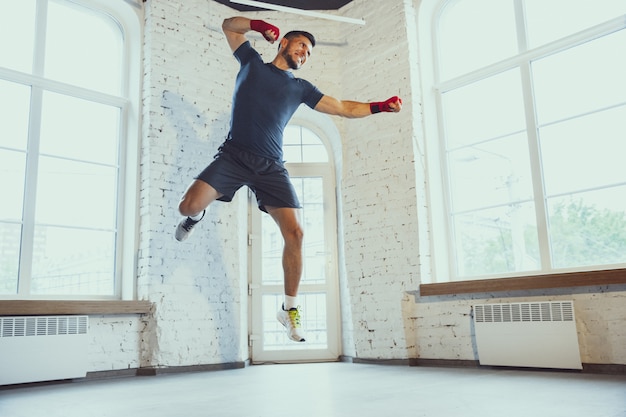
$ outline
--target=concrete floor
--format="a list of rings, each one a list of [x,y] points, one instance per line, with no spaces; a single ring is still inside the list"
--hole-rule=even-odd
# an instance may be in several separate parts
[[[197,416],[242,417],[379,417],[383,416],[472,417],[626,417],[626,375],[600,375],[563,372],[416,367],[342,363],[249,366],[243,369],[153,376],[28,386],[0,390],[0,417],[193,417]]]

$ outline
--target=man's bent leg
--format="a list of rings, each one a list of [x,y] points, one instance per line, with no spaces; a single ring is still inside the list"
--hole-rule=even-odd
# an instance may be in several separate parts
[[[284,240],[283,260],[282,258],[284,274],[284,290],[286,298],[290,297],[294,300],[297,295],[302,272],[302,250],[303,232],[297,217],[297,209],[291,208],[284,208],[266,207],[268,212],[278,225]],[[283,303],[283,308],[278,313],[277,318],[287,329],[290,338],[295,341],[304,342],[305,340],[300,331],[300,317],[299,312],[296,306],[286,306]]]
[[[201,180],[195,179],[189,186],[181,198],[178,208],[181,215],[193,217],[199,214],[203,211],[215,200],[222,196],[217,190],[207,183]]]
[[[205,211],[209,204],[221,196],[212,186],[205,182],[197,179],[192,182],[183,195],[179,203],[178,209],[182,216],[186,216],[178,223],[175,233],[175,238],[179,241],[184,241],[191,235],[193,228],[204,216]]]

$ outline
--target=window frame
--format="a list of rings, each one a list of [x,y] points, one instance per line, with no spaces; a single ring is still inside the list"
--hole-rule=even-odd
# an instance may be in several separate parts
[[[523,72],[524,82],[529,82],[532,61],[609,34],[625,28],[623,17],[619,17],[569,36],[517,55],[497,63],[442,82],[438,78],[438,46],[437,22],[449,0],[426,0],[419,3],[417,16],[418,38],[421,62],[433,62],[433,65],[420,66],[420,75],[423,86],[423,118],[425,138],[426,174],[428,181],[429,219],[423,223],[430,231],[430,247],[422,250],[429,251],[432,259],[431,269],[421,276],[420,295],[439,295],[465,293],[526,290],[626,283],[626,268],[607,269],[607,266],[576,268],[565,271],[539,271],[532,273],[515,273],[492,276],[453,280],[451,271],[455,270],[455,261],[452,257],[452,239],[448,213],[450,205],[446,184],[447,180],[442,135],[444,128],[440,115],[442,111],[442,93],[447,91],[517,67]],[[533,124],[527,126],[529,130],[537,127]],[[520,7],[521,2],[516,1],[516,7]],[[545,241],[540,243],[545,251]],[[525,101],[532,98],[525,96]],[[531,94],[525,90],[524,95]],[[531,132],[536,135],[537,129]]]
[[[122,43],[121,71],[122,83],[119,96],[105,93],[45,78],[41,74],[42,54],[36,55],[32,72],[25,73],[4,67],[0,68],[0,79],[28,86],[31,90],[31,114],[36,113],[41,114],[42,95],[46,92],[59,93],[69,97],[82,99],[119,108],[120,114],[118,130],[119,134],[119,148],[117,182],[117,202],[118,220],[116,226],[114,281],[114,293],[107,296],[61,295],[34,295],[30,293],[30,282],[20,282],[16,294],[0,295],[0,300],[31,300],[35,302],[42,300],[102,300],[95,303],[119,300],[134,300],[136,296],[136,266],[135,255],[138,245],[137,239],[138,209],[139,158],[141,107],[141,40],[143,5],[126,2],[110,2],[103,0],[65,0],[65,2],[89,9],[94,13],[111,19],[120,30]],[[29,123],[29,135],[39,135],[39,117],[31,117]],[[26,253],[20,261],[20,268],[30,269],[32,262],[32,253]],[[55,0],[37,0],[35,13],[39,14],[46,10],[49,2]],[[22,239],[32,233],[33,224],[23,221]],[[45,41],[45,35],[40,27],[36,27],[35,43],[40,44]],[[27,193],[29,188],[28,183],[36,180],[36,173],[29,173],[26,178],[25,188]],[[39,151],[31,149],[29,143],[27,150],[28,158],[39,158]],[[51,302],[58,308],[60,301],[48,301],[48,306]],[[10,301],[0,301],[4,305],[13,306]],[[25,212],[24,219],[28,218]]]

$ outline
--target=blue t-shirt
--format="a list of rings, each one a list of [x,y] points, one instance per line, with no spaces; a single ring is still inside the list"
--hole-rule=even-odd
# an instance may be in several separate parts
[[[232,144],[251,153],[272,159],[282,160],[283,130],[299,106],[304,103],[313,109],[321,99],[323,95],[315,86],[306,80],[295,78],[291,71],[284,71],[279,69],[271,63],[264,63],[258,52],[251,47],[250,43],[246,41],[233,53],[241,65],[234,88],[230,131]]]

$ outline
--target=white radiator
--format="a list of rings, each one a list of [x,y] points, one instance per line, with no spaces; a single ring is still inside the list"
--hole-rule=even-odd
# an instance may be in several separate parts
[[[478,357],[481,365],[570,369],[582,369],[572,300],[558,302],[539,302],[474,305],[474,320]]]
[[[0,385],[23,383],[85,377],[87,369],[88,323],[88,316],[39,316],[35,317],[0,317]]]

